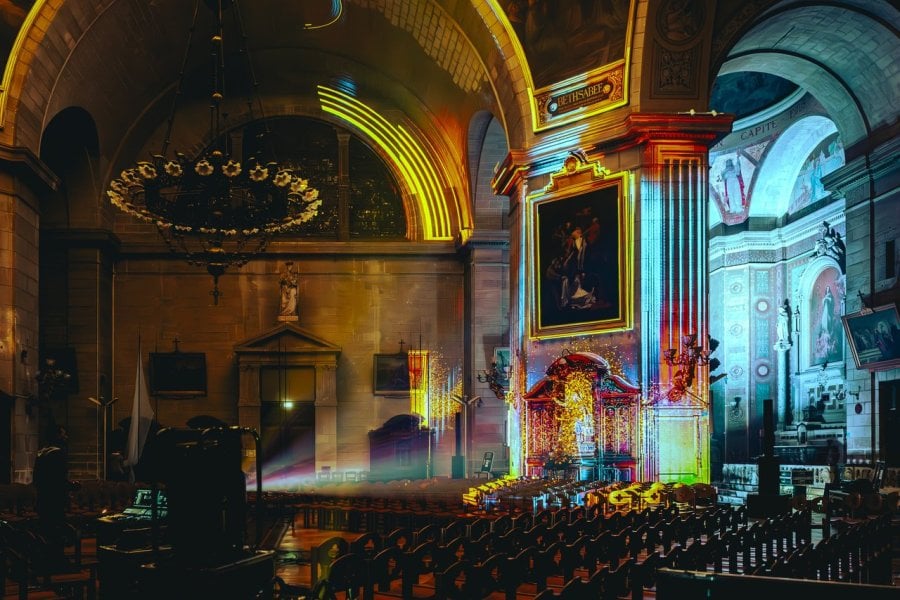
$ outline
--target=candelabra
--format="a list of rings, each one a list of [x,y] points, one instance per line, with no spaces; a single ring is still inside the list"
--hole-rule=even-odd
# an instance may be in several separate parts
[[[38,373],[35,378],[38,383],[38,396],[29,396],[26,406],[26,413],[30,416],[34,407],[40,407],[47,411],[51,402],[59,398],[59,392],[65,391],[67,383],[72,377],[69,373],[56,365],[56,360],[52,358],[46,358],[44,366]]]
[[[504,399],[506,391],[504,387],[508,384],[509,378],[508,367],[500,369],[496,362],[492,362],[490,369],[483,370],[477,373],[477,380],[482,383],[488,383],[491,390],[498,399]]]
[[[676,368],[673,378],[673,388],[668,395],[672,399],[680,399],[693,384],[697,367],[709,365],[710,371],[717,369],[720,364],[718,359],[709,357],[715,350],[720,342],[708,336],[708,348],[706,349],[697,344],[697,333],[682,335],[681,342],[681,349],[670,348],[663,351],[663,356],[667,365]]]

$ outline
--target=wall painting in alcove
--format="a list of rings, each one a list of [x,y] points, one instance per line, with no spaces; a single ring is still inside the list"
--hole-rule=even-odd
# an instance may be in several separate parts
[[[844,291],[843,277],[836,268],[826,268],[817,277],[809,294],[808,308],[810,317],[809,346],[810,365],[814,366],[843,361],[843,327],[841,319],[841,308]]]

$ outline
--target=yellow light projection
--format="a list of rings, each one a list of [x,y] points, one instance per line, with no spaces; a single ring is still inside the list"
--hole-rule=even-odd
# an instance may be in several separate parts
[[[439,351],[431,351],[428,360],[429,366],[428,399],[428,424],[436,432],[436,441],[440,441],[447,430],[453,427],[455,414],[461,410],[461,405],[453,399],[463,397],[463,383],[462,378],[457,376],[458,369],[451,369],[447,367],[444,357]]]
[[[47,0],[36,0],[26,15],[10,50],[0,84],[0,128],[4,127],[6,110],[10,88],[13,84],[14,72],[19,62],[20,54],[24,54],[23,60],[30,61],[33,57],[33,53],[23,53],[25,42],[37,19],[37,15],[43,10]],[[49,24],[58,9],[58,5],[48,5],[53,14],[43,16]],[[38,30],[42,36],[44,31]]]
[[[429,423],[429,386],[430,382],[429,361],[429,350],[410,350],[407,354],[410,385],[410,413],[419,415],[423,417],[422,425],[426,427]]]
[[[580,455],[577,432],[577,424],[593,424],[593,377],[584,371],[576,371],[571,373],[565,381],[564,399],[556,401],[563,409],[558,412],[559,430],[559,453],[566,457],[576,457]]]
[[[452,240],[452,225],[439,176],[422,147],[404,127],[393,124],[367,105],[339,90],[320,85],[317,88],[322,110],[351,124],[366,134],[393,162],[414,198],[421,212],[425,240]]]

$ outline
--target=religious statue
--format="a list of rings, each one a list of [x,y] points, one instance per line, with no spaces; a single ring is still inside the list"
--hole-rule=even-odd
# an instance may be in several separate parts
[[[279,320],[297,320],[299,312],[298,309],[298,291],[299,275],[293,271],[293,262],[287,262],[285,271],[281,274],[280,285],[281,295],[279,313]]]
[[[777,326],[777,334],[779,342],[788,343],[790,340],[790,324],[791,312],[788,299],[785,299],[783,303],[778,309]]]
[[[819,228],[820,237],[815,241],[814,256],[827,256],[832,258],[840,263],[844,257],[845,251],[845,245],[839,232],[834,229],[827,221],[823,221]]]

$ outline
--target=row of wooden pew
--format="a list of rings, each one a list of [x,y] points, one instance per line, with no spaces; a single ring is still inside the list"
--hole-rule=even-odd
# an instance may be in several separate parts
[[[807,578],[829,581],[883,584],[890,580],[890,521],[887,516],[848,526],[845,531],[813,544],[810,511],[792,511],[773,519],[748,523],[744,508],[717,507],[704,513],[679,514],[670,507],[584,518],[581,512],[562,508],[515,521],[511,518],[459,520],[441,528],[432,524],[416,531],[403,527],[385,536],[372,531],[349,542],[338,537],[325,541],[312,553],[316,578],[335,597],[464,599],[486,598],[508,600],[530,596],[538,600],[553,598],[617,598],[627,594],[634,600],[642,598],[647,590],[655,590],[659,575],[670,569],[741,576]]]

